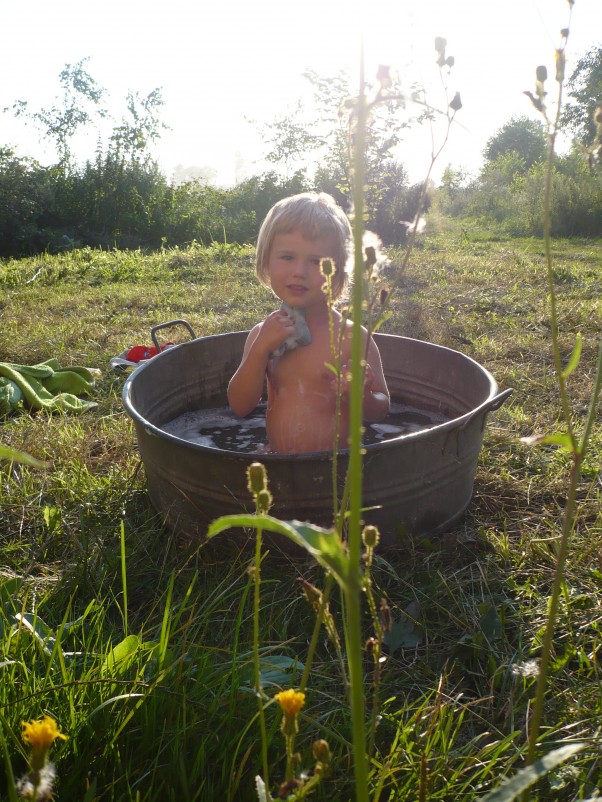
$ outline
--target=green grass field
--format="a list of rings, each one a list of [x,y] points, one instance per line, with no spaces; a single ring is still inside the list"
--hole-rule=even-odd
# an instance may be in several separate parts
[[[124,377],[109,371],[108,360],[131,345],[150,342],[150,327],[169,319],[187,318],[198,336],[249,328],[275,305],[253,276],[253,249],[234,246],[193,247],[156,253],[83,251],[0,263],[0,360],[31,365],[55,356],[63,366],[82,365],[102,370],[93,395],[98,407],[78,415],[21,412],[0,421],[0,443],[46,461],[45,468],[0,462],[0,710],[5,772],[0,797],[13,800],[10,772],[19,777],[26,769],[27,751],[21,741],[21,722],[49,714],[69,737],[53,748],[60,800],[253,800],[261,759],[252,666],[252,547],[218,539],[204,547],[164,529],[148,500],[133,429],[120,401]],[[394,251],[388,279],[395,286],[389,319],[381,329],[454,347],[477,360],[515,394],[488,421],[471,506],[462,521],[441,537],[407,542],[401,552],[378,552],[371,575],[376,598],[386,598],[395,623],[381,677],[374,754],[369,767],[372,800],[477,800],[523,766],[538,663],[567,491],[571,457],[553,445],[527,446],[521,437],[563,430],[551,348],[545,261],[540,241],[492,239],[476,231],[447,230],[420,241],[404,274],[395,270],[402,256]],[[602,660],[602,436],[599,414],[578,485],[576,523],[571,537],[544,711],[541,754],[575,741],[587,742],[580,754],[549,773],[535,786],[532,799],[583,800],[595,797],[601,781],[600,740]],[[261,592],[261,666],[265,694],[298,685],[315,617],[296,580],[324,586],[323,571],[308,560],[294,560],[272,552],[263,560]],[[553,243],[561,351],[568,361],[578,332],[584,337],[581,361],[568,380],[574,426],[580,431],[591,395],[602,316],[602,243],[569,239]],[[312,798],[340,802],[354,798],[349,710],[336,649],[325,634],[319,641],[296,739],[303,766],[312,769],[311,742],[326,738],[333,755],[330,770]],[[284,778],[285,755],[277,704],[268,702],[265,710],[272,789]],[[375,677],[368,654],[365,660],[367,705],[370,711]],[[342,634],[341,600],[334,593],[330,608]],[[364,641],[374,633],[366,610]]]

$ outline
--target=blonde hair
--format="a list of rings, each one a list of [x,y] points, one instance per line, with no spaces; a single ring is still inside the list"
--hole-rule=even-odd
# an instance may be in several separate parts
[[[348,267],[352,234],[351,226],[346,215],[329,194],[308,192],[282,199],[274,205],[265,218],[258,235],[256,257],[256,274],[261,283],[271,289],[268,271],[268,262],[274,239],[278,234],[286,234],[299,230],[305,239],[312,240],[326,236],[333,236],[335,243],[335,253],[327,255],[334,261],[336,270],[332,278],[332,295],[335,300],[345,292],[349,277]]]

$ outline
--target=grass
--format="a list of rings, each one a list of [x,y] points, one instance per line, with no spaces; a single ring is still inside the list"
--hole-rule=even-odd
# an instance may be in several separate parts
[[[110,373],[108,360],[132,344],[150,343],[149,328],[168,319],[187,318],[198,335],[248,328],[274,306],[252,275],[252,249],[194,247],[157,253],[85,251],[0,263],[1,359],[30,365],[50,357],[103,370],[94,395],[99,407],[78,416],[21,413],[2,421],[0,442],[50,463],[43,469],[0,463],[0,638],[0,716],[10,762],[16,777],[25,771],[25,753],[19,739],[20,721],[52,714],[70,739],[54,748],[60,799],[117,800],[253,800],[255,775],[262,770],[253,671],[253,550],[230,540],[199,547],[164,529],[147,499],[133,431],[120,400],[123,377]],[[422,239],[398,284],[383,331],[417,337],[462,350],[490,370],[502,388],[513,386],[515,394],[488,421],[471,507],[463,520],[443,536],[406,542],[403,552],[377,552],[371,572],[375,594],[386,599],[396,624],[382,671],[380,717],[370,771],[371,799],[478,799],[524,765],[530,710],[570,466],[570,456],[550,445],[529,448],[519,438],[560,428],[560,409],[551,353],[544,252],[540,241],[492,239],[479,230],[456,229],[440,219],[439,232]],[[543,800],[586,800],[600,785],[599,733],[602,644],[601,460],[602,435],[598,424],[583,467],[544,712],[543,752],[584,738],[591,746],[540,781],[532,797]],[[262,562],[260,670],[268,695],[299,682],[315,618],[295,579],[323,585],[322,571],[311,563],[270,553]],[[602,244],[569,240],[553,242],[561,347],[567,360],[580,330],[584,342],[580,365],[568,380],[576,429],[585,417],[602,318]],[[305,766],[311,767],[310,743],[325,737],[333,753],[332,768],[313,798],[344,801],[353,798],[350,720],[335,648],[325,635],[319,642],[296,743]],[[265,707],[270,775],[276,783],[284,776],[285,756],[276,704]],[[369,702],[373,665],[367,656],[364,664]],[[340,598],[334,594],[330,606],[336,621],[341,622]],[[364,640],[373,634],[366,610]],[[391,275],[402,256],[393,252]]]

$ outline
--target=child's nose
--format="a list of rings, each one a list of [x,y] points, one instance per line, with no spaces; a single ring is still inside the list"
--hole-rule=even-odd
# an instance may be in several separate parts
[[[304,259],[300,258],[295,261],[294,268],[294,274],[299,276],[307,274],[308,262]]]

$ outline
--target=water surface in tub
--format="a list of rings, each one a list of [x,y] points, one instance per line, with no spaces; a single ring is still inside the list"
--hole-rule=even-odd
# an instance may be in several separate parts
[[[242,419],[235,416],[227,407],[196,410],[184,413],[161,427],[165,432],[184,440],[212,448],[245,453],[266,453],[265,408],[259,407],[250,415]],[[384,421],[366,425],[364,443],[369,444],[377,443],[406,434],[430,428],[445,422],[448,418],[436,412],[427,411],[399,403],[392,403],[390,411]]]

